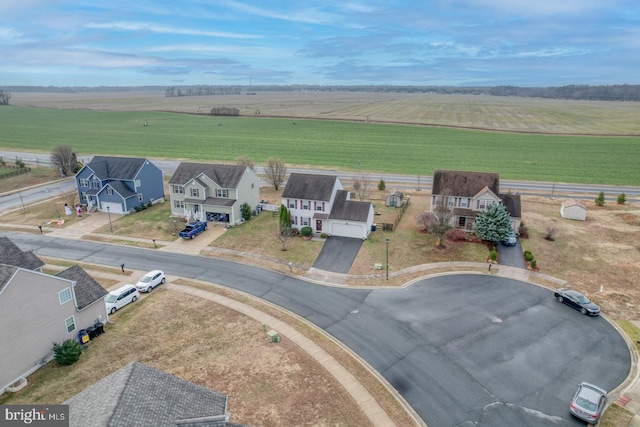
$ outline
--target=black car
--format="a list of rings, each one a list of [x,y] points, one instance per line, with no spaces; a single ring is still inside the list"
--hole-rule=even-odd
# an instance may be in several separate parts
[[[600,307],[578,291],[561,288],[555,291],[554,296],[560,302],[568,305],[578,310],[583,314],[591,316],[598,316],[600,313]]]

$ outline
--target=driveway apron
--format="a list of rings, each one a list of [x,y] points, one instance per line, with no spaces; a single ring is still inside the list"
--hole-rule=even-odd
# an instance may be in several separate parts
[[[347,274],[351,267],[361,247],[363,240],[354,238],[331,236],[325,242],[321,251],[313,265],[314,268],[337,273]]]

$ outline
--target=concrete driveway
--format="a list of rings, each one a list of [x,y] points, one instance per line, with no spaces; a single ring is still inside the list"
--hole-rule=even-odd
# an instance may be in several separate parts
[[[347,274],[349,271],[362,245],[363,239],[332,236],[327,238],[320,253],[313,265],[314,268],[337,273]]]

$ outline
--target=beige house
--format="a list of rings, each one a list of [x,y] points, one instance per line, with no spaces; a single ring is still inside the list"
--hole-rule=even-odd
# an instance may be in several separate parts
[[[259,176],[247,166],[194,163],[180,163],[169,182],[171,206],[171,214],[175,217],[183,217],[211,222],[217,221],[232,224],[242,223],[241,206],[246,202],[252,210],[256,209],[260,202]]]
[[[569,201],[564,201],[561,205],[560,213],[562,218],[567,219],[585,221],[587,214],[587,210],[586,206],[578,201],[572,200],[567,200]]]
[[[107,315],[103,298],[107,291],[78,266],[71,267],[55,276],[29,269],[0,263],[0,344],[0,358],[2,365],[0,372],[0,394],[4,393],[8,387],[20,382],[24,383],[27,376],[53,358],[52,342],[60,343],[69,338],[76,339],[79,331],[93,325],[98,321],[106,323]]]

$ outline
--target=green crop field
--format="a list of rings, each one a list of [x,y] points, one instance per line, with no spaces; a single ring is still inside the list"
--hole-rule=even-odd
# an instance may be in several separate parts
[[[80,158],[85,154],[122,155],[155,158],[169,158],[233,163],[238,156],[247,155],[256,163],[263,163],[270,157],[279,157],[288,165],[307,165],[328,168],[369,171],[375,179],[375,172],[396,173],[412,175],[432,175],[435,169],[448,169],[496,172],[504,179],[603,184],[640,185],[640,175],[637,171],[640,160],[640,136],[619,137],[548,135],[479,131],[434,127],[304,119],[248,118],[224,118],[173,113],[72,110],[36,108],[2,107],[0,111],[0,148],[46,152],[59,145],[70,145]]]

